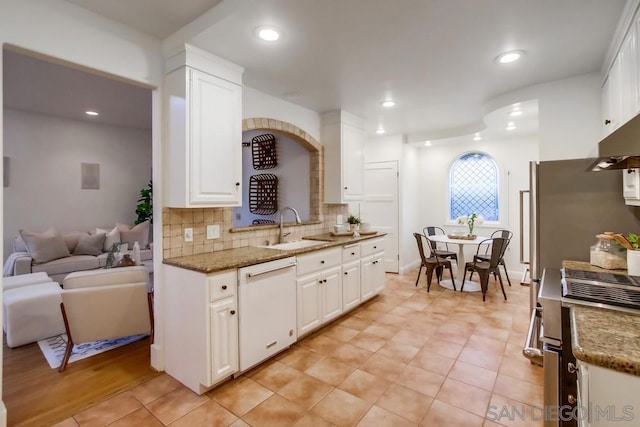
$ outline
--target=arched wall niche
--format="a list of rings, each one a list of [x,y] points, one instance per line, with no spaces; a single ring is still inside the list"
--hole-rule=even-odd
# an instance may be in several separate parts
[[[243,131],[259,130],[270,131],[286,135],[300,144],[308,150],[310,154],[310,193],[311,197],[310,204],[310,221],[323,221],[322,209],[324,189],[323,184],[324,180],[323,175],[324,170],[323,149],[322,145],[314,138],[306,132],[293,124],[284,121],[268,118],[249,118],[243,120],[242,127]]]

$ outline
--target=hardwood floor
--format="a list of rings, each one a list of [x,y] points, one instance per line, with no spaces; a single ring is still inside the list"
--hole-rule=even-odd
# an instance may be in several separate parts
[[[8,426],[39,426],[50,425],[63,420],[95,404],[161,374],[150,368],[150,357],[149,340],[146,339],[70,364],[63,373],[50,368],[36,343],[10,349],[3,341],[3,399],[8,411]]]

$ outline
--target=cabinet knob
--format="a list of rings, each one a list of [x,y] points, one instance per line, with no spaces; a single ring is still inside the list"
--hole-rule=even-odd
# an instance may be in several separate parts
[[[568,363],[567,368],[568,372],[573,374],[579,372],[579,370],[575,364],[573,363]]]
[[[611,123],[611,120],[607,119],[604,121],[605,125],[607,125]]]
[[[348,188],[349,187],[344,187],[344,190],[347,190]]]
[[[572,405],[576,404],[577,402],[577,400],[575,396],[571,394],[569,394],[567,398],[567,401]]]
[[[351,255],[354,256],[355,256],[355,252],[351,252]]]
[[[221,289],[224,290],[228,289],[227,288],[227,285],[222,285]]]
[[[235,310],[231,310],[230,313],[231,315],[235,315],[236,311]]]
[[[375,249],[377,249],[377,246],[372,247]]]
[[[326,262],[323,260],[321,260],[320,263],[323,264]]]
[[[236,186],[240,186],[240,182],[236,182],[235,184]]]
[[[344,275],[348,275],[348,272],[344,272]]]

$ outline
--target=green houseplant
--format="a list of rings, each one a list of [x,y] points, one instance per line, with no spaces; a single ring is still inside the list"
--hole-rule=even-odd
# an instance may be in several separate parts
[[[135,212],[137,216],[135,223],[136,225],[141,223],[147,220],[152,224],[153,214],[153,192],[152,181],[150,180],[147,187],[140,190],[140,196],[137,202],[138,202]]]
[[[350,230],[353,231],[357,230],[359,225],[361,221],[360,217],[350,214],[347,219],[347,222],[350,226]]]

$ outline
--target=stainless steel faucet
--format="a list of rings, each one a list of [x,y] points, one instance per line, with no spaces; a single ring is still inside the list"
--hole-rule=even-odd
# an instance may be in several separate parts
[[[291,234],[290,232],[286,233],[283,233],[283,219],[284,213],[287,209],[293,212],[295,216],[295,220],[297,224],[301,224],[302,222],[296,209],[287,206],[279,210],[280,216],[279,241],[279,243],[285,243],[284,239],[287,235]]]

